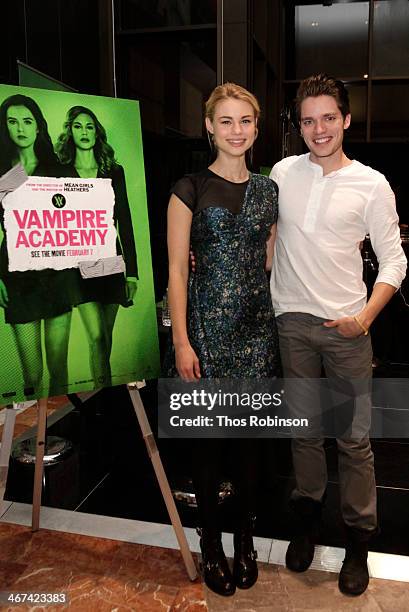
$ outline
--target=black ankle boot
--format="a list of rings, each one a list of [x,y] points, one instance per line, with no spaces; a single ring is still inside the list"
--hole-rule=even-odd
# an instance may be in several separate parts
[[[291,570],[297,572],[305,572],[310,566],[314,556],[315,545],[318,534],[318,528],[322,511],[322,503],[306,497],[303,497],[292,502],[291,504],[295,513],[297,522],[296,534],[291,540],[286,553],[286,566]]]
[[[254,517],[251,517],[240,526],[234,533],[234,553],[233,576],[236,586],[241,589],[247,589],[251,587],[256,583],[258,576],[257,557],[257,553],[254,549],[252,535],[254,527]]]
[[[198,530],[200,537],[200,545],[202,554],[203,576],[206,585],[213,591],[220,595],[227,596],[233,595],[235,591],[235,585],[222,547],[221,536],[220,532],[208,529]]]
[[[369,581],[369,576],[367,563],[369,538],[377,531],[365,531],[360,529],[348,527],[347,532],[346,554],[343,563],[339,577],[339,587],[340,591],[346,594],[356,596],[362,594],[367,588]]]

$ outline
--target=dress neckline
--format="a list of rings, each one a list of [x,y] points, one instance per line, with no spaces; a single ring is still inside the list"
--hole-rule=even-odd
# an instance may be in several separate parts
[[[249,178],[244,181],[240,182],[237,182],[231,181],[227,179],[216,173],[209,168],[207,168],[208,172],[209,172],[214,176],[230,184],[235,185],[244,185],[248,183],[250,179],[251,174],[249,171]]]

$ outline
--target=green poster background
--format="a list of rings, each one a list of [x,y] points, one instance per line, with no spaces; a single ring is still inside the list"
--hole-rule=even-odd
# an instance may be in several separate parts
[[[19,93],[33,98],[39,106],[48,124],[48,130],[54,145],[62,130],[68,109],[75,105],[82,105],[91,109],[106,130],[108,143],[113,147],[117,161],[124,169],[137,253],[139,282],[133,306],[127,308],[119,307],[113,333],[113,343],[111,357],[112,385],[121,384],[132,381],[157,377],[159,373],[159,354],[151,259],[139,107],[138,102],[130,100],[102,97],[16,86],[0,85],[0,104],[9,96]],[[23,391],[24,387],[21,368],[11,327],[4,319],[4,311],[0,308],[0,403],[27,399]],[[61,394],[72,393],[94,389],[95,385],[91,377],[89,362],[89,348],[84,328],[79,316],[78,309],[74,307],[73,312],[68,355],[69,383],[68,389],[61,389]],[[49,383],[45,359],[44,338],[42,338],[42,355],[44,370],[42,391],[31,397],[47,396]],[[4,239],[0,228],[0,242]],[[31,306],[27,295],[27,309]]]

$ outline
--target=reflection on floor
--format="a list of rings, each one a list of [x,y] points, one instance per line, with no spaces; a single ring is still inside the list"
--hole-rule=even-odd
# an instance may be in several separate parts
[[[164,523],[168,522],[168,517],[136,420],[126,389],[120,387],[100,392],[76,409],[60,409],[65,416],[53,423],[56,413],[50,419],[49,434],[69,439],[74,444],[73,452],[60,463],[46,467],[44,480],[43,505],[102,515]],[[377,481],[378,504],[381,532],[372,543],[372,550],[409,556],[409,512],[403,509],[409,509],[409,440],[373,440]],[[260,443],[260,492],[258,504],[257,536],[289,540],[292,526],[287,504],[288,496],[294,484],[288,440],[273,440],[263,439]],[[336,445],[334,440],[328,440],[327,447],[329,482],[320,543],[333,546],[343,546],[342,524],[339,507]],[[174,486],[189,487],[190,440],[158,440],[161,456],[170,479]],[[34,467],[11,460],[6,497],[11,500],[30,503]],[[144,403],[154,432],[156,430],[155,389],[143,390]],[[181,507],[183,525],[196,527],[196,512],[188,507]],[[222,512],[222,526],[227,530],[230,523],[230,504],[226,502]],[[21,418],[28,418],[25,412],[17,420]],[[30,429],[24,436],[30,435]]]
[[[171,546],[161,532],[155,540],[153,524],[169,522],[126,390],[117,388],[101,392],[77,408],[62,407],[49,418],[48,434],[69,439],[74,445],[72,454],[60,464],[46,467],[43,496],[45,526],[65,532],[76,530],[70,517],[87,512],[89,528],[78,533],[95,534],[97,538],[44,531],[31,535],[24,527],[0,524],[0,572],[7,584],[1,583],[0,589],[32,588],[30,581],[23,583],[19,578],[29,575],[44,576],[38,555],[45,554],[46,565],[62,571],[60,583],[50,583],[49,587],[56,592],[72,574],[72,588],[79,596],[77,609],[127,610],[204,610],[205,606],[197,591],[193,591],[194,604],[174,607],[185,588],[191,589],[178,553],[146,546],[151,542],[158,546]],[[409,610],[407,585],[385,580],[372,580],[369,592],[357,600],[344,597],[337,591],[336,574],[311,570],[302,576],[290,574],[273,562],[283,562],[270,553],[258,557],[269,563],[262,567],[260,582],[249,592],[242,592],[227,600],[204,591],[209,610],[240,609],[263,611],[276,610],[392,610],[397,612]],[[377,440],[373,443],[376,464],[381,532],[371,546],[371,550],[409,556],[409,440]],[[293,483],[288,440],[260,440],[261,488],[258,504],[257,535],[267,539],[259,542],[262,547],[272,540],[288,540],[291,532],[291,521],[286,502]],[[343,545],[337,481],[337,462],[335,441],[328,441],[329,484],[321,538],[322,550]],[[6,498],[14,502],[2,520],[25,525],[29,524],[29,509],[23,505],[31,501],[33,468],[11,460]],[[161,455],[171,482],[188,486],[189,442],[173,440],[159,440]],[[16,430],[20,438],[33,435],[36,416],[35,408],[18,416]],[[143,400],[154,431],[156,398],[154,387],[143,391]],[[130,586],[116,575],[113,559],[122,559],[121,554],[134,560],[124,562],[129,571]],[[110,515],[124,520],[118,533],[108,535],[103,521]],[[181,506],[182,521],[188,531],[196,525],[196,511]],[[146,521],[153,527],[145,526],[138,538],[139,545],[128,533],[134,529],[134,521]],[[109,598],[110,591],[134,598],[136,607]],[[222,524],[227,531],[231,507],[227,501],[222,508]],[[137,565],[137,559],[143,565],[139,547],[147,556],[148,578]],[[152,571],[154,555],[167,560],[158,572]],[[393,577],[409,581],[409,566],[402,564],[404,575],[391,572]],[[170,584],[168,572],[180,572],[181,578]],[[66,510],[55,510],[57,518],[46,519],[52,507]],[[99,550],[112,550],[112,559],[107,560]],[[60,542],[65,550],[60,551],[48,542]],[[65,551],[73,546],[72,561]],[[159,584],[161,597],[153,599]],[[75,550],[80,550],[77,566]],[[94,603],[86,595],[93,592]],[[337,564],[343,556],[339,549]],[[10,557],[14,542],[15,555]],[[116,540],[100,540],[105,536]],[[31,563],[29,549],[34,555]]]
[[[14,430],[14,438],[22,436],[37,423],[37,402],[29,406],[17,409],[17,414],[18,416]],[[67,404],[67,396],[57,396],[48,400],[47,414],[48,418],[63,406]],[[0,441],[2,435],[6,410],[4,406],[0,406]],[[27,402],[28,405],[31,402]]]

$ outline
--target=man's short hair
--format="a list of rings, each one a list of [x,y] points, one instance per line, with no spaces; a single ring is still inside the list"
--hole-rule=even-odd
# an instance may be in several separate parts
[[[324,73],[320,73],[304,79],[300,84],[296,96],[296,106],[297,118],[300,123],[301,116],[301,105],[304,100],[309,97],[317,97],[323,95],[331,96],[335,99],[338,107],[344,119],[350,112],[349,95],[342,81],[338,80]]]

